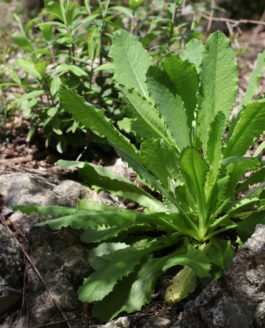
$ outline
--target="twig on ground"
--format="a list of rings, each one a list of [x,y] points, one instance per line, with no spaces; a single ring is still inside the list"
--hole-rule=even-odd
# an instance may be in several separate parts
[[[197,11],[193,11],[195,12],[189,12],[189,14],[194,14],[206,19],[207,20],[224,22],[224,23],[228,22],[229,23],[234,24],[234,26],[237,26],[241,24],[250,24],[261,25],[265,26],[265,21],[256,20],[246,19],[241,19],[237,20],[223,17],[218,17],[210,16],[201,12]]]
[[[85,145],[82,151],[78,156],[76,159],[76,161],[79,161],[87,149],[87,145],[86,147]]]
[[[211,8],[210,17],[208,21],[207,30],[208,31],[210,31],[212,24],[212,19],[214,14],[215,0],[211,0]]]
[[[253,37],[256,37],[260,31],[261,31],[262,27],[263,26],[259,25],[254,29],[253,33]],[[261,17],[260,16],[260,21],[261,21],[265,22],[265,9],[264,11]]]
[[[229,22],[226,22],[226,25],[228,29],[230,36],[232,36],[234,32],[233,28]],[[236,47],[239,51],[240,48],[240,45],[236,37],[234,40],[234,43]]]

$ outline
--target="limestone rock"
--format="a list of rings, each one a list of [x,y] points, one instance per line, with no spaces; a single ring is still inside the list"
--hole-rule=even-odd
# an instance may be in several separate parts
[[[62,206],[75,207],[79,199],[88,199],[98,202],[102,202],[109,205],[119,206],[123,206],[121,202],[118,198],[106,192],[102,191],[98,193],[90,188],[72,180],[64,180],[60,182],[57,178],[52,179],[44,178],[40,176],[24,173],[12,173],[10,174],[5,174],[0,176],[0,190],[3,197],[4,203],[9,212],[12,206],[19,205],[57,205]],[[30,215],[25,215],[20,212],[14,212],[9,219],[27,233],[31,226],[45,219],[34,214]]]
[[[169,319],[160,317],[155,317],[146,321],[146,323],[141,327],[144,328],[168,328],[170,326],[171,322]]]
[[[133,170],[129,167],[127,163],[123,161],[119,158],[118,158],[113,165],[112,165],[105,167],[111,170],[111,171],[124,177],[128,179],[130,179],[130,174],[133,173]]]
[[[255,232],[239,250],[236,256],[228,269],[221,278],[212,282],[195,300],[188,303],[184,310],[184,318],[174,327],[185,328],[199,328],[204,327],[215,328],[250,328],[254,327],[265,328],[265,233],[265,225],[258,225]]]
[[[51,292],[59,307],[65,312],[70,312],[82,308],[82,304],[77,297],[77,289],[82,283],[84,278],[88,276],[90,271],[86,261],[87,255],[87,250],[86,246],[80,242],[79,232],[68,229],[63,229],[60,231],[53,231],[46,227],[40,228],[32,228],[30,232],[30,256],[45,282],[45,287],[31,267],[28,273],[27,292],[30,321],[33,328],[40,323],[44,324],[62,319],[47,290]]]
[[[27,204],[46,205],[54,205],[54,203],[58,201],[56,195],[52,191],[55,184],[51,182],[47,179],[29,174],[21,173],[11,173],[9,174],[5,174],[0,176],[0,189],[4,199],[5,204],[7,207],[11,207],[15,205]]]
[[[23,272],[23,261],[20,250],[16,242],[14,237],[10,234],[5,226],[0,225],[0,314],[8,310],[21,299],[21,291]]]
[[[128,317],[126,316],[116,319],[111,321],[103,325],[93,325],[89,327],[91,328],[129,328],[130,326],[130,322]]]

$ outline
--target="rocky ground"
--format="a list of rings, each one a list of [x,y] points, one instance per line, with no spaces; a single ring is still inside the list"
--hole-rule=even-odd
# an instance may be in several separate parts
[[[89,274],[90,270],[86,262],[87,247],[79,241],[79,232],[67,229],[55,232],[48,228],[37,228],[32,225],[45,219],[34,215],[24,215],[19,212],[13,212],[11,208],[16,204],[29,204],[75,206],[78,199],[91,199],[118,206],[124,206],[119,200],[103,192],[97,193],[73,180],[60,179],[59,175],[51,177],[23,172],[8,173],[0,175],[0,189],[2,193],[0,235],[0,282],[0,327],[57,327],[98,327],[99,323],[89,315],[89,304],[82,304],[77,300],[76,291],[82,282],[83,278]],[[152,327],[156,325],[168,327],[176,317],[181,308],[179,304],[175,308],[162,303],[162,296],[157,292],[154,296],[154,302],[140,313],[126,317],[121,318],[105,327],[112,328],[121,327]],[[119,160],[111,168],[128,177],[128,168]],[[160,281],[161,286],[167,282]]]
[[[64,179],[60,181],[59,176],[50,178],[23,172],[2,174],[0,178],[1,201],[0,252],[0,328],[14,327],[18,328],[63,327],[80,328],[84,327],[103,328],[193,328],[197,327],[244,328],[252,327],[265,328],[265,226],[257,226],[256,231],[253,235],[239,251],[226,273],[218,280],[214,281],[202,292],[198,291],[190,297],[190,302],[183,302],[173,305],[165,305],[162,300],[162,293],[170,277],[164,277],[160,282],[154,294],[153,302],[138,313],[121,317],[109,323],[102,325],[91,317],[89,304],[83,304],[77,300],[76,291],[83,279],[91,272],[86,261],[87,247],[79,241],[79,232],[68,229],[53,231],[47,227],[38,228],[33,225],[45,219],[36,215],[26,215],[12,211],[12,206],[16,204],[30,204],[75,206],[78,199],[93,199],[118,206],[122,206],[118,199],[112,198],[106,193],[102,192],[98,194],[75,181]],[[119,161],[112,169],[119,169],[124,176],[128,173],[127,168]]]

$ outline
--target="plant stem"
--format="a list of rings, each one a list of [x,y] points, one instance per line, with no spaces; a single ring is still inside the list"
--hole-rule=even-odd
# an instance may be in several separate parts
[[[208,234],[208,235],[205,236],[204,241],[208,240],[212,238],[216,235],[221,233],[222,232],[236,228],[238,226],[237,224],[233,224],[233,225],[228,226],[220,229]]]
[[[132,15],[131,20],[130,32],[132,35],[134,31],[135,17],[135,10]]]
[[[110,2],[110,0],[107,0],[106,3],[103,13],[103,18],[106,16],[107,12]]]
[[[172,14],[171,23],[170,34],[169,32],[168,46],[170,46],[170,40],[171,40],[173,36],[175,23],[177,11],[177,6],[175,2]]]
[[[90,80],[90,90],[92,87],[92,81],[93,83],[92,79],[93,81],[94,69],[94,61],[93,59],[91,65]]]

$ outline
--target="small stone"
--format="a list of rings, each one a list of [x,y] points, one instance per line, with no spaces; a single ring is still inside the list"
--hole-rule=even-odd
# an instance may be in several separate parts
[[[168,328],[170,326],[171,322],[170,320],[166,318],[156,317],[154,318],[148,319],[146,323],[141,327],[144,328]]]
[[[22,295],[21,290],[22,285],[21,282],[23,274],[23,262],[20,250],[15,239],[5,226],[0,224],[0,314],[8,310],[20,300]]]
[[[129,328],[130,324],[129,318],[126,316],[116,319],[111,321],[103,325],[91,325],[90,328]]]

